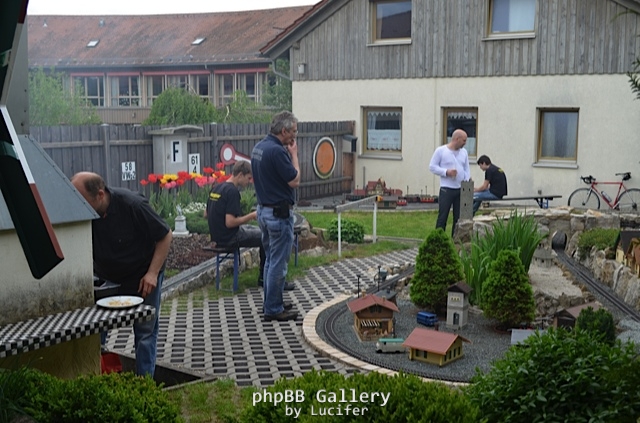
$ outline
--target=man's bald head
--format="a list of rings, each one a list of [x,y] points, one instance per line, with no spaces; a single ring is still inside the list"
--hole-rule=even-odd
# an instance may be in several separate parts
[[[457,129],[453,132],[450,143],[452,148],[456,150],[458,150],[463,147],[466,143],[467,139],[467,135],[465,131],[461,129]]]
[[[78,191],[92,207],[97,212],[102,216],[106,212],[106,208],[108,205],[108,200],[105,205],[106,191],[106,186],[102,177],[96,173],[90,172],[78,172],[71,178],[71,182]]]

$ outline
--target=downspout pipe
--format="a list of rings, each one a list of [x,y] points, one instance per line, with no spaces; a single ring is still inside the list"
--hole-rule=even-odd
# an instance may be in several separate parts
[[[277,71],[276,65],[276,61],[274,60],[271,61],[272,69],[272,70],[275,75],[287,80],[292,81],[291,77],[287,75],[281,73]]]

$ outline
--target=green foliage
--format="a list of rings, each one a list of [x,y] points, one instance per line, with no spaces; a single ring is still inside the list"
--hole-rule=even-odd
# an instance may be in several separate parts
[[[440,227],[430,233],[420,247],[416,259],[415,272],[410,285],[410,296],[412,301],[420,306],[437,307],[443,305],[446,300],[448,287],[462,280],[464,276],[460,259],[450,237]]]
[[[142,378],[130,373],[113,373],[106,375],[83,376],[72,380],[62,380],[36,370],[28,370],[22,373],[26,388],[22,392],[21,406],[39,423],[58,422],[124,422],[174,422],[178,420],[178,407],[170,402],[162,389],[149,377]]]
[[[487,279],[491,262],[490,256],[473,244],[472,245],[470,251],[463,249],[460,250],[461,261],[466,282],[472,289],[469,298],[470,304],[477,305],[482,302],[482,286],[485,280]]]
[[[214,121],[220,123],[230,124],[265,123],[270,123],[273,115],[272,111],[266,109],[247,96],[246,92],[242,90],[236,90],[233,95],[234,97],[232,102],[215,110]]]
[[[292,84],[290,80],[277,76],[273,69],[272,65],[268,74],[268,79],[274,83],[265,84],[264,92],[262,97],[264,105],[270,107],[275,114],[281,111],[288,111],[292,110]],[[289,75],[290,63],[287,59],[278,59],[276,62],[276,72],[285,75]]]
[[[283,393],[287,390],[299,391],[304,394],[304,401],[286,404],[282,403],[275,406],[269,402],[258,402],[253,406],[245,408],[239,421],[248,423],[263,422],[314,422],[318,421],[339,423],[346,422],[404,422],[427,423],[482,422],[475,407],[458,391],[439,383],[421,381],[417,376],[401,374],[392,378],[377,372],[365,374],[356,373],[347,378],[341,374],[314,370],[294,379],[281,379],[273,386],[266,389],[270,394]],[[340,399],[342,388],[348,397],[354,388],[356,394],[377,392],[390,395],[387,403],[384,407],[379,396],[371,403],[359,403],[321,402],[329,393],[336,393]],[[321,408],[333,407],[336,414],[338,405],[342,408],[343,415],[327,416],[319,417],[318,413]],[[361,416],[345,415],[346,404],[357,407],[367,407]],[[298,408],[301,412],[298,419],[286,414],[286,406]],[[253,394],[262,394],[261,390]]]
[[[76,85],[73,92],[64,89],[63,79],[69,77],[64,74],[56,73],[47,74],[40,68],[29,72],[28,92],[29,96],[29,119],[31,125],[77,125],[100,124],[101,120],[91,104],[86,104],[81,96],[82,86]]]
[[[627,76],[629,77],[629,82],[633,93],[636,95],[637,99],[640,99],[640,58],[636,58],[632,65],[633,67],[632,71],[627,72]]]
[[[215,120],[215,109],[210,102],[201,98],[197,95],[182,88],[172,87],[165,90],[154,100],[149,117],[142,123],[145,125],[165,125],[172,126],[188,124],[199,124],[210,123]]]
[[[482,416],[493,422],[527,423],[538,422],[570,422],[574,423],[599,422],[635,423],[640,413],[640,360],[636,360],[633,344],[623,346],[619,343],[613,346],[604,343],[594,342],[592,337],[584,331],[569,332],[551,329],[545,334],[534,334],[525,341],[525,347],[512,347],[503,359],[496,361],[491,371],[484,375],[479,373],[474,377],[473,384],[464,390],[469,399],[480,408]]]
[[[254,188],[249,186],[240,191],[241,198],[240,200],[241,204],[241,208],[243,215],[249,214],[256,205],[257,202]]]
[[[356,244],[363,243],[364,239],[364,226],[358,222],[348,219],[342,218],[340,223],[341,241]],[[329,240],[336,241],[338,240],[338,218],[333,218],[328,229],[328,234]]]
[[[511,327],[522,322],[531,322],[535,317],[535,302],[528,276],[517,253],[511,250],[502,250],[495,261],[490,266],[487,280],[483,286],[483,300],[481,304],[484,312],[487,317],[496,319],[504,325]]]
[[[613,229],[595,228],[581,232],[578,239],[578,252],[580,260],[584,260],[588,255],[594,246],[599,250],[613,249],[615,245],[619,233],[619,229]]]
[[[26,373],[30,371],[25,366],[15,370],[4,369],[0,368],[0,423],[7,423],[20,416],[27,415],[20,405],[25,405],[22,399],[23,395],[27,388]]]
[[[593,337],[611,345],[615,344],[616,334],[616,329],[613,316],[608,310],[601,308],[596,311],[594,311],[592,307],[588,307],[582,310],[576,321],[576,329],[582,330],[588,332]]]

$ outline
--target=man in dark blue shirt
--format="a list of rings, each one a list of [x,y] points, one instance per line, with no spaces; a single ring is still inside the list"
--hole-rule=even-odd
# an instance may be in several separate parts
[[[280,112],[273,117],[270,127],[270,133],[254,147],[251,157],[252,170],[258,203],[257,212],[258,220],[262,233],[262,243],[265,250],[266,260],[264,271],[264,296],[263,313],[266,321],[278,321],[295,320],[298,313],[291,310],[286,310],[283,298],[288,261],[290,256],[294,238],[294,219],[292,208],[295,201],[295,189],[300,185],[300,170],[296,145],[297,127],[297,120],[291,112]]]
[[[71,181],[74,186],[101,218],[92,221],[92,231],[94,272],[99,278],[120,284],[118,295],[138,295],[144,298],[144,304],[155,306],[155,315],[152,320],[134,323],[134,341],[136,357],[136,374],[154,376],[156,362],[161,292],[165,262],[172,239],[172,233],[168,225],[152,208],[143,196],[126,189],[106,187],[104,180],[99,175],[89,172],[80,172],[73,176]]]

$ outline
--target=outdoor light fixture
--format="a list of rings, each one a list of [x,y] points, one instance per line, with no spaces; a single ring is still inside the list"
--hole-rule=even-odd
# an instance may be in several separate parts
[[[300,75],[304,75],[306,70],[306,63],[299,63],[297,64],[298,74]]]

